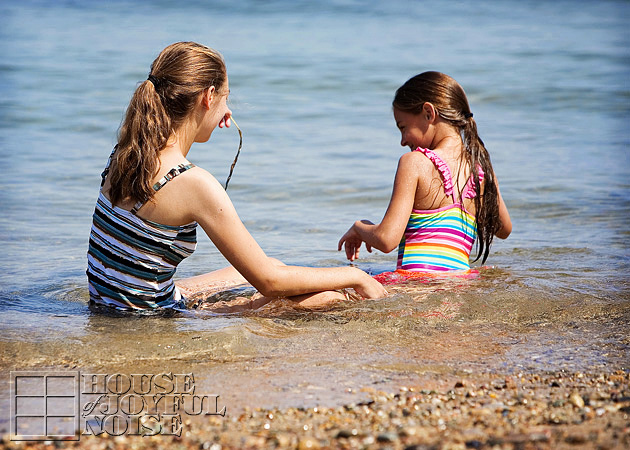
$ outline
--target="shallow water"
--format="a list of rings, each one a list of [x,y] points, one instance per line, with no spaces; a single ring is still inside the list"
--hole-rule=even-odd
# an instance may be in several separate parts
[[[630,311],[630,132],[630,37],[627,30],[630,8],[628,2],[485,2],[431,5],[388,2],[386,8],[351,1],[311,2],[219,2],[209,9],[203,2],[160,2],[151,7],[129,2],[8,2],[0,4],[0,256],[0,368],[3,372],[46,367],[131,372],[138,370],[190,370],[238,407],[263,403],[298,404],[344,401],[351,391],[371,383],[390,387],[415,381],[420,374],[468,371],[593,370],[628,367]],[[385,211],[398,158],[403,152],[389,106],[395,89],[409,77],[424,70],[439,70],[453,75],[465,87],[483,139],[488,145],[515,228],[507,242],[497,241],[479,277],[397,286],[389,299],[341,304],[329,311],[304,313],[279,300],[254,314],[226,316],[192,313],[174,317],[110,317],[89,313],[84,271],[90,220],[102,170],[130,95],[161,48],[176,40],[195,40],[221,50],[229,68],[232,110],[244,134],[243,150],[228,191],[243,221],[268,254],[290,264],[336,266],[347,264],[335,243],[356,218],[380,219]],[[218,129],[208,144],[194,146],[189,157],[224,182],[238,143],[237,132]],[[197,252],[180,267],[179,276],[189,276],[224,267],[225,260],[202,234]],[[357,266],[374,274],[395,267],[395,254],[363,254]]]

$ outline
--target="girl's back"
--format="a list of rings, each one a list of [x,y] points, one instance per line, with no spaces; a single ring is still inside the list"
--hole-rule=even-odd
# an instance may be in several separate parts
[[[413,210],[433,210],[446,207],[460,201],[459,197],[465,185],[470,184],[471,176],[469,165],[461,158],[461,151],[446,149],[429,150],[434,156],[430,157],[425,153],[417,149],[410,153],[409,160],[417,174],[417,187],[413,206]],[[465,209],[474,216],[476,211],[474,198],[465,197],[462,202]],[[455,193],[455,202],[452,194]]]
[[[467,209],[466,205],[474,207],[474,199],[476,195],[474,180],[461,169],[461,159],[451,158],[451,166],[436,151],[419,147],[411,153],[412,157],[408,158],[420,166],[417,168],[418,176],[414,207],[411,212],[398,249],[397,270],[431,272],[439,272],[455,270],[468,270],[470,253],[477,233],[475,214]],[[478,167],[479,180],[483,183],[483,171]],[[442,150],[441,154],[456,153]],[[458,190],[459,184],[464,188]],[[456,172],[451,167],[457,167]]]
[[[338,248],[344,246],[349,260],[357,259],[361,244],[365,243],[369,252],[374,247],[386,253],[399,246],[398,269],[421,272],[460,270],[469,269],[470,252],[476,239],[482,263],[487,258],[493,237],[507,238],[511,231],[511,221],[506,207],[501,197],[488,152],[479,136],[465,93],[459,84],[449,76],[438,72],[425,72],[410,79],[397,90],[393,103],[394,118],[401,135],[401,145],[412,150],[400,158],[390,203],[381,223],[375,224],[367,220],[357,221],[339,241]]]

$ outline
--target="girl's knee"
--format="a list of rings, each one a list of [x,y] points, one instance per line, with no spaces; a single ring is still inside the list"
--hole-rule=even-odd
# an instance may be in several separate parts
[[[269,260],[273,265],[278,266],[284,266],[287,264],[285,264],[281,261],[275,258],[271,257],[269,257]]]

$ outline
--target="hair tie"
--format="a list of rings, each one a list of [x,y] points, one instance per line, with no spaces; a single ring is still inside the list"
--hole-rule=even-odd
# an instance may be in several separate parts
[[[471,112],[469,113],[465,113],[464,115],[465,119],[469,119],[473,117],[473,113]]]
[[[156,90],[159,84],[159,79],[153,75],[151,74],[150,74],[147,79],[149,81],[153,84]]]

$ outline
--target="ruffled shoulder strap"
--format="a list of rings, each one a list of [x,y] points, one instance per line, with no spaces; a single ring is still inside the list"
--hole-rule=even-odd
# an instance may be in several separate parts
[[[429,160],[433,163],[440,173],[442,177],[443,181],[445,195],[449,196],[453,196],[453,186],[452,175],[450,170],[447,164],[431,149],[419,147],[413,151],[418,151],[422,153],[429,158]]]
[[[475,198],[477,194],[474,181],[472,173],[469,179],[464,190],[463,198]],[[484,176],[484,172],[481,166],[478,163],[477,168],[479,179],[479,185],[483,184]]]

